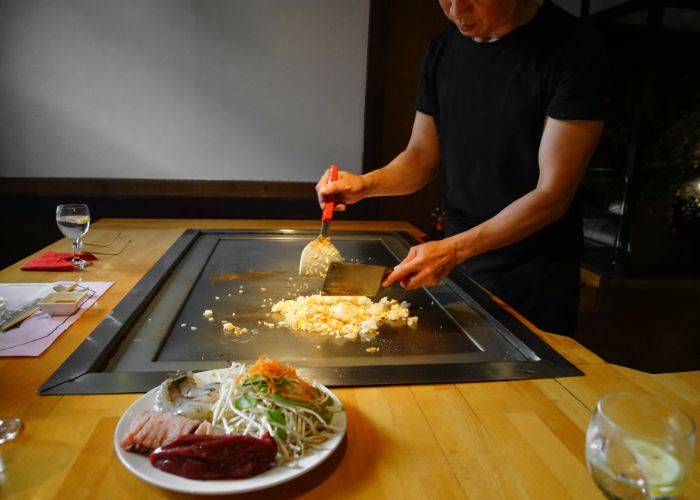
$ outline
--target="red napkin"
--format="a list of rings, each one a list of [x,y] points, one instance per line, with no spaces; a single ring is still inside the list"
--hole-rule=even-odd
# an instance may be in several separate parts
[[[21,267],[21,270],[30,271],[70,271],[74,270],[74,265],[69,261],[73,258],[74,254],[70,253],[64,253],[48,251]],[[98,260],[92,253],[82,253],[78,254],[83,260],[90,261]]]

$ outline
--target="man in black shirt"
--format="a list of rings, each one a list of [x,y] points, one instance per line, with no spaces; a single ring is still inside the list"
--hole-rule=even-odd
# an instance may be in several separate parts
[[[604,51],[600,38],[579,20],[550,3],[537,0],[440,0],[440,4],[453,25],[430,42],[422,65],[413,131],[407,147],[389,165],[361,176],[342,171],[337,182],[325,185],[326,173],[317,186],[320,201],[333,193],[339,201],[338,210],[365,197],[409,194],[423,187],[442,165],[447,183],[445,198],[448,238],[415,246],[384,283],[401,282],[407,289],[436,284],[459,264],[474,279],[542,329],[565,334],[573,333],[577,312],[582,229],[575,193],[603,130]]]

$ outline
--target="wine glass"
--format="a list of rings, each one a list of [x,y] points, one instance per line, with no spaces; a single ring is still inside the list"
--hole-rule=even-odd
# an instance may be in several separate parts
[[[56,221],[59,228],[63,235],[72,240],[74,257],[71,261],[76,269],[82,269],[90,264],[79,256],[82,251],[82,243],[81,239],[89,229],[90,219],[90,213],[87,205],[81,204],[68,204],[66,205],[59,205],[56,210]]]
[[[649,499],[674,498],[679,494],[686,479],[690,474],[695,443],[695,425],[691,417],[674,405],[650,396],[628,393],[615,393],[603,397],[598,403],[589,423],[586,439],[586,457],[589,470],[598,487],[610,499]]]
[[[20,419],[16,418],[8,418],[2,417],[0,420],[0,445],[15,438],[20,432],[22,428],[22,423]],[[0,454],[0,474],[4,473],[4,462]]]

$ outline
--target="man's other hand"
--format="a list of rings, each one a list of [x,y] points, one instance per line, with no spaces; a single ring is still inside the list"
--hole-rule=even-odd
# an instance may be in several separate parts
[[[412,247],[404,260],[394,268],[393,272],[381,284],[386,287],[398,281],[407,291],[424,286],[436,285],[449,274],[452,269],[461,262],[458,253],[457,242],[452,238],[434,241]]]

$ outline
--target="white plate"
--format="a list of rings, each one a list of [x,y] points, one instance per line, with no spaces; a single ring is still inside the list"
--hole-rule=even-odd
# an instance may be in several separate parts
[[[326,460],[340,444],[346,431],[346,414],[339,399],[327,388],[319,384],[319,388],[331,396],[341,411],[335,414],[331,423],[340,430],[320,447],[299,460],[297,466],[293,467],[282,465],[247,479],[231,480],[193,480],[165,472],[151,465],[149,458],[139,454],[125,451],[119,445],[128,432],[132,420],[136,414],[143,410],[151,410],[155,401],[157,387],[153,389],[134,402],[121,417],[115,430],[114,439],[114,446],[118,457],[128,470],[143,480],[159,487],[180,492],[196,494],[227,494],[248,492],[270,487],[289,481],[310,471]],[[215,373],[220,370],[205,371],[194,375],[204,383],[215,380]]]

